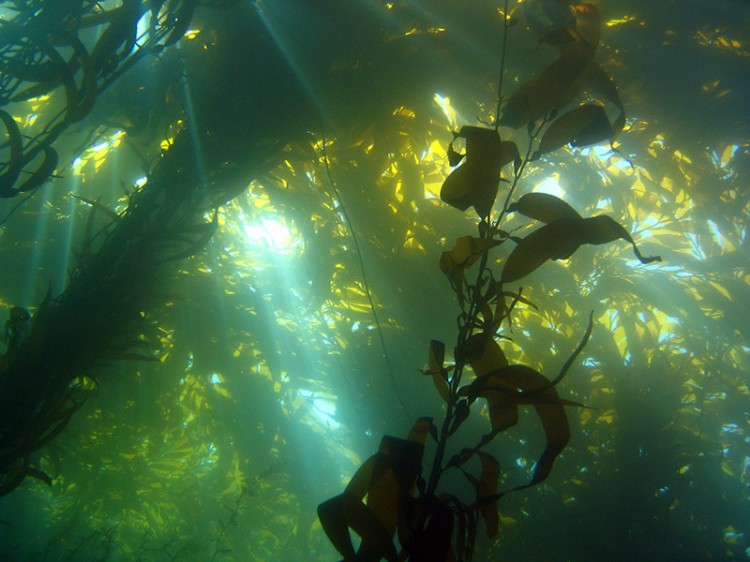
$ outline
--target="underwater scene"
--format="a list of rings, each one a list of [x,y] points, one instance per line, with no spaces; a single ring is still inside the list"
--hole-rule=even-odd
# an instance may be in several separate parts
[[[0,561],[98,561],[553,562],[750,560],[750,2],[740,0],[0,0],[0,371]]]

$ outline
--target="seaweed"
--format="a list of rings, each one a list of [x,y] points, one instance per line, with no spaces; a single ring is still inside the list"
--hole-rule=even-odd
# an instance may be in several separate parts
[[[424,374],[430,376],[445,405],[442,421],[436,424],[433,417],[418,418],[406,439],[384,435],[378,451],[362,464],[342,493],[318,505],[318,517],[332,544],[347,561],[471,561],[481,521],[489,538],[495,537],[499,528],[498,503],[505,495],[544,483],[571,436],[565,407],[586,407],[563,397],[557,389],[585,346],[594,328],[593,311],[589,316],[587,329],[555,378],[550,379],[528,365],[509,363],[500,341],[510,338],[513,314],[519,303],[532,304],[523,297],[521,288],[510,290],[509,285],[528,276],[549,261],[569,259],[582,244],[603,244],[622,239],[632,244],[639,262],[646,264],[662,259],[657,256],[643,256],[624,227],[607,215],[584,218],[564,200],[548,194],[530,193],[514,198],[528,164],[566,145],[580,147],[607,141],[612,143],[624,124],[624,110],[612,82],[595,64],[594,57],[600,34],[598,12],[592,4],[581,4],[554,14],[554,36],[544,25],[540,42],[554,44],[561,54],[537,76],[520,85],[508,99],[501,98],[506,39],[511,22],[506,3],[503,47],[496,122],[487,126],[465,126],[456,132],[447,152],[453,170],[441,186],[441,200],[462,212],[472,206],[478,218],[477,234],[460,237],[440,258],[440,270],[446,275],[459,306],[452,362],[447,360],[445,342],[431,340]],[[488,448],[496,437],[518,423],[520,406],[533,406],[540,420],[546,443],[526,483],[500,489],[502,467]],[[601,104],[586,103],[557,116],[580,96],[590,71],[599,85],[605,82],[604,95],[621,113],[612,124]],[[457,431],[472,416],[478,416],[483,404],[488,412],[489,428],[475,443],[449,456]],[[545,224],[522,238],[510,233],[504,223],[513,212]],[[452,470],[464,474],[475,494],[469,500],[450,489],[442,489],[443,477]],[[527,148],[523,153],[514,141],[501,138],[500,127],[527,128]],[[505,259],[490,260],[490,254],[507,245],[515,245]],[[509,184],[503,206],[497,210],[495,204],[501,183]],[[434,441],[434,455],[428,463],[424,457],[428,440]],[[465,139],[465,153],[461,154],[453,147],[456,139]],[[362,539],[355,549],[350,530]],[[474,458],[479,461],[479,470],[472,466]],[[501,175],[513,163],[506,179]]]

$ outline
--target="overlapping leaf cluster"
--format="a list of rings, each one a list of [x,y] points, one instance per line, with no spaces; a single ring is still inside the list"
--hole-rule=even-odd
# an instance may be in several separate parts
[[[522,84],[502,105],[502,115],[493,127],[464,126],[453,138],[465,140],[465,154],[458,153],[451,142],[447,154],[454,169],[441,186],[441,199],[462,212],[473,206],[479,218],[478,236],[463,236],[440,258],[440,269],[447,276],[461,310],[453,362],[447,362],[444,342],[431,341],[425,374],[430,376],[445,405],[445,416],[439,428],[427,417],[419,420],[406,440],[384,436],[380,451],[360,467],[343,494],[320,505],[318,515],[331,541],[347,561],[362,560],[471,560],[480,516],[490,538],[498,532],[497,501],[506,493],[536,486],[548,477],[555,460],[567,445],[571,433],[563,406],[583,406],[560,396],[556,388],[587,343],[593,328],[593,312],[584,337],[552,381],[530,366],[508,363],[500,343],[519,303],[534,306],[518,291],[509,290],[508,284],[524,278],[550,260],[569,259],[582,244],[604,244],[620,239],[630,242],[642,264],[660,260],[659,256],[643,257],[627,230],[607,215],[584,218],[562,199],[544,193],[528,193],[514,201],[513,197],[527,164],[564,145],[580,147],[607,141],[611,143],[625,124],[625,113],[614,84],[593,60],[600,35],[598,10],[590,3],[569,8],[560,2],[558,12],[533,11],[556,3],[525,3],[527,21],[538,33],[540,42],[558,47],[559,56],[536,77]],[[486,449],[496,436],[517,423],[520,405],[534,405],[547,441],[528,482],[500,492],[500,464]],[[488,406],[490,429],[474,446],[463,448],[445,461],[450,439],[469,417],[480,401]],[[476,492],[471,502],[438,488],[443,474],[452,469],[462,471]],[[522,239],[502,229],[506,215],[515,212],[545,224]],[[589,102],[567,109],[585,91],[599,94],[620,112],[611,123],[602,104]],[[501,139],[500,126],[528,129],[528,141],[524,156],[515,141]],[[490,251],[507,244],[514,245],[497,275],[488,264]],[[437,447],[427,475],[422,475],[424,444],[429,435]],[[494,210],[500,181],[510,184],[502,209]],[[474,474],[469,461],[477,457],[482,468]],[[355,550],[349,528],[363,539]],[[512,162],[513,168],[507,180],[501,175]]]
[[[107,8],[105,3],[80,0],[61,2],[40,2],[33,0],[13,2],[14,17],[0,20],[0,107],[35,100],[51,100],[41,120],[27,132],[8,111],[0,109],[0,115],[8,141],[5,158],[0,165],[0,198],[11,198],[37,189],[53,175],[58,165],[58,152],[53,146],[58,137],[73,124],[82,121],[93,109],[98,96],[137,62],[147,56],[158,54],[178,41],[186,33],[199,0],[165,0],[154,2],[139,0],[126,0],[116,7]],[[85,40],[94,30],[99,36],[93,44]],[[149,24],[142,33],[142,22],[147,20]]]

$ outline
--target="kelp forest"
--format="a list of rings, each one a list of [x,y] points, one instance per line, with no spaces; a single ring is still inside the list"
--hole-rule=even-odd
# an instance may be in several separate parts
[[[5,318],[0,360],[0,559],[14,561],[316,561],[377,562],[746,560],[750,555],[750,375],[748,225],[750,214],[750,9],[744,1],[544,0],[0,0],[0,304]]]

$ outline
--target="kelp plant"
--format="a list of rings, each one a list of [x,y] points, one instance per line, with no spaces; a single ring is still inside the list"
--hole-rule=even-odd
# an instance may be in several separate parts
[[[477,235],[458,238],[453,249],[442,254],[439,267],[448,278],[460,306],[453,363],[447,363],[444,342],[430,341],[428,367],[421,372],[430,376],[446,407],[439,427],[428,417],[418,419],[406,439],[385,435],[377,452],[356,471],[343,493],[320,504],[317,515],[334,547],[349,561],[468,561],[472,559],[480,515],[490,539],[499,531],[498,501],[505,494],[535,486],[547,478],[555,461],[569,441],[570,431],[564,407],[583,405],[560,397],[556,388],[588,341],[593,327],[593,313],[581,341],[552,381],[529,366],[509,363],[498,341],[507,337],[515,307],[520,303],[535,306],[518,291],[508,290],[508,285],[530,274],[549,260],[568,259],[582,244],[602,244],[622,239],[632,244],[637,258],[644,264],[661,259],[641,255],[627,230],[608,216],[583,217],[562,199],[535,191],[513,199],[528,163],[564,146],[583,147],[607,141],[611,145],[625,123],[625,111],[612,79],[593,61],[600,36],[599,11],[591,4],[570,5],[565,0],[526,1],[520,7],[527,22],[543,44],[559,49],[559,56],[537,76],[520,85],[508,99],[501,98],[506,38],[514,19],[509,17],[506,4],[497,109],[492,127],[463,126],[448,147],[449,163],[455,167],[442,186],[440,199],[461,211],[473,207],[479,218]],[[520,405],[532,405],[540,419],[547,443],[527,483],[499,492],[500,464],[486,449],[495,437],[517,423]],[[490,431],[446,460],[450,439],[474,411],[480,397],[489,412]],[[476,492],[470,502],[439,488],[443,476],[452,469],[462,472]],[[501,228],[509,213],[517,213],[544,224],[522,239]],[[523,157],[515,141],[501,140],[500,127],[528,130],[528,141]],[[490,251],[507,243],[515,245],[503,262],[499,275],[488,265]],[[427,475],[423,473],[424,446],[429,436],[437,443]],[[494,209],[500,181],[509,185],[502,208]],[[453,147],[458,138],[465,140],[465,153],[459,154]],[[477,456],[480,472],[473,473],[468,464]],[[362,539],[355,551],[350,528]],[[612,122],[606,112],[612,105],[618,114]],[[586,92],[589,100],[567,109]],[[512,166],[509,179],[501,179],[502,171]],[[609,105],[593,101],[596,93]]]

